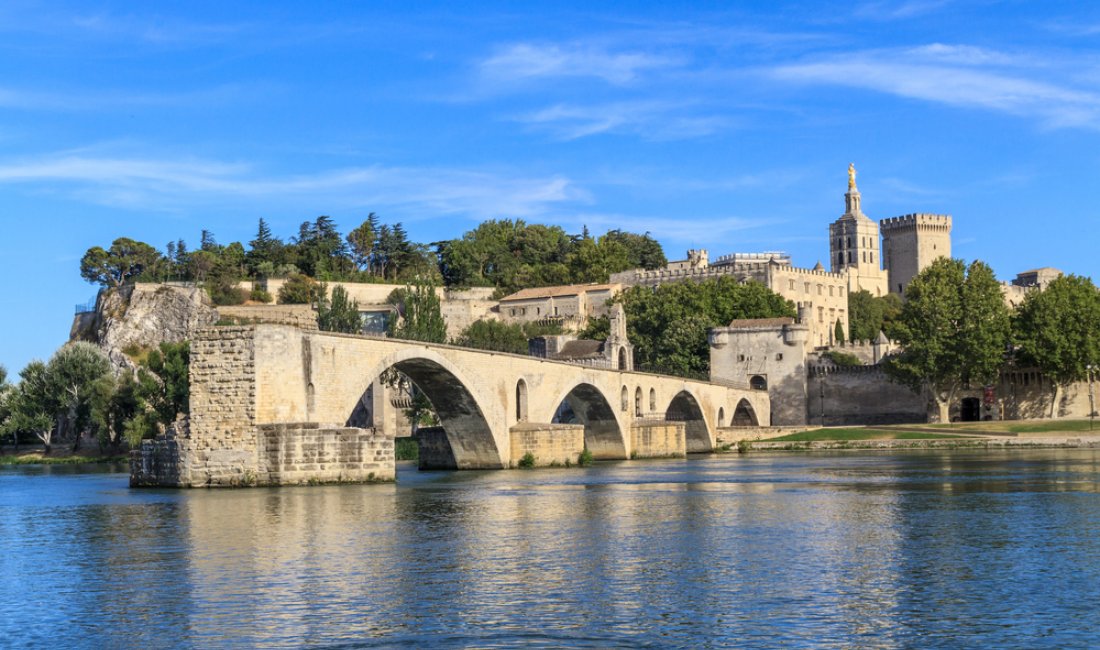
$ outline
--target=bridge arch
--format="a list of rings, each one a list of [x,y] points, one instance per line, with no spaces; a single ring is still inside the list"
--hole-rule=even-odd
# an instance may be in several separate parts
[[[759,422],[755,410],[750,402],[743,397],[738,403],[733,416],[732,426],[759,426]]]
[[[557,423],[576,423],[584,425],[584,436],[585,446],[595,459],[627,459],[625,429],[611,403],[599,388],[587,382],[581,382],[564,392],[553,403],[555,409],[549,421]],[[626,387],[623,386],[623,397],[626,398]]]
[[[374,366],[365,379],[368,385],[359,393],[365,396],[347,410],[349,414],[349,424],[376,380],[386,371],[392,368],[407,376],[431,403],[452,451],[456,468],[475,468],[504,467],[501,442],[496,439],[481,400],[470,388],[472,384],[455,365],[442,356],[428,349],[417,347],[393,353]]]
[[[686,449],[687,453],[705,453],[713,451],[713,447],[708,426],[703,411],[694,395],[686,390],[682,390],[674,396],[666,410],[666,420],[684,422],[685,426]]]

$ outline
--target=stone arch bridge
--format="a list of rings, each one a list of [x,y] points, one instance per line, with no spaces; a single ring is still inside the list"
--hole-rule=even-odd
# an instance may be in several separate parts
[[[191,413],[188,431],[147,443],[133,458],[132,483],[182,486],[272,484],[393,479],[393,432],[380,421],[388,403],[382,377],[391,368],[408,376],[433,404],[441,427],[419,431],[422,468],[486,469],[512,467],[528,452],[538,464],[569,464],[586,447],[596,459],[671,456],[714,449],[719,428],[734,425],[767,425],[771,408],[766,390],[637,372],[590,367],[525,356],[390,339],[308,331],[287,326],[261,325],[204,329],[193,339],[191,354]]]

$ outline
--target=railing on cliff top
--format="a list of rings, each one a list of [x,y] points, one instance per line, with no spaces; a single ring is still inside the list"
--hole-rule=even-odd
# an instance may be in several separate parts
[[[93,297],[89,302],[75,305],[75,314],[79,315],[80,314],[94,312],[96,309],[97,297]]]

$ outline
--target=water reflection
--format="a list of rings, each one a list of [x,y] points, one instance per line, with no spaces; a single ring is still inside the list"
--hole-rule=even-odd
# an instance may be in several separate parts
[[[1089,605],[1100,595],[1100,500],[1097,496],[1100,456],[1093,451],[1055,450],[1027,452],[921,452],[857,455],[758,455],[602,464],[587,469],[424,474],[403,466],[397,485],[209,491],[129,491],[122,475],[21,468],[0,469],[0,607],[21,615],[0,620],[0,637],[16,645],[184,647],[236,646],[577,647],[1089,647],[1100,643]]]

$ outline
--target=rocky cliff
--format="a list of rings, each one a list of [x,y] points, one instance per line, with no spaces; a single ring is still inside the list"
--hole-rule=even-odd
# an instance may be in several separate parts
[[[144,348],[152,348],[163,342],[176,342],[187,340],[196,328],[211,326],[217,322],[218,315],[204,290],[193,287],[151,284],[139,284],[101,292],[97,300],[95,312],[76,315],[70,336],[71,340],[85,340],[99,345],[117,367],[133,367],[133,362],[125,352]]]

